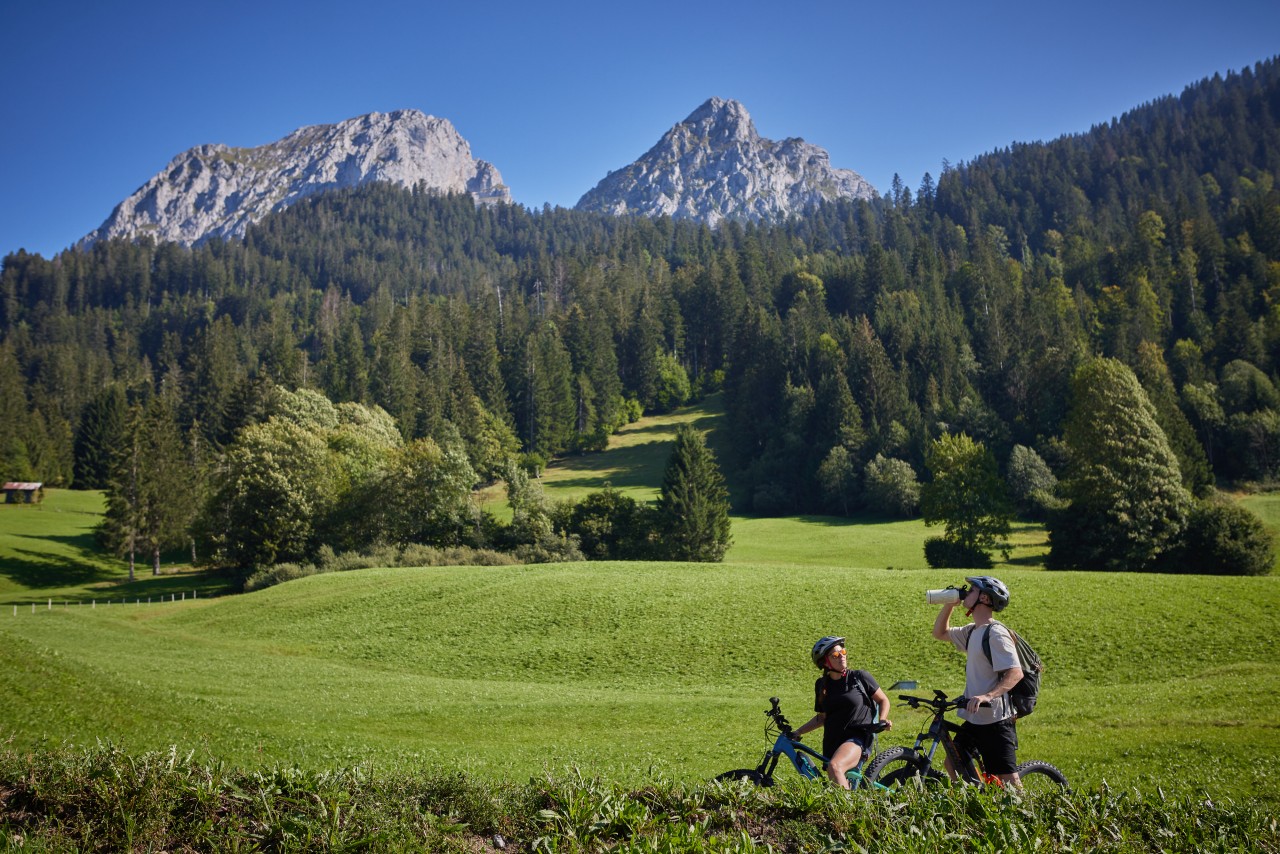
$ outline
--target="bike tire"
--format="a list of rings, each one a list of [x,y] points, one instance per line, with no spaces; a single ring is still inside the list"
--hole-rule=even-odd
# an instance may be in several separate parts
[[[773,785],[773,780],[755,769],[736,769],[717,775],[714,779],[717,781],[727,781],[746,780],[758,786],[769,787]]]
[[[922,785],[938,785],[946,782],[947,776],[931,767],[925,759],[913,750],[902,747],[891,747],[877,754],[863,774],[867,780],[889,788],[894,788],[911,784],[918,780]]]
[[[1014,770],[1019,776],[1023,791],[1030,794],[1049,792],[1055,793],[1069,791],[1069,783],[1061,770],[1049,763],[1038,760],[1032,760],[1021,763]]]

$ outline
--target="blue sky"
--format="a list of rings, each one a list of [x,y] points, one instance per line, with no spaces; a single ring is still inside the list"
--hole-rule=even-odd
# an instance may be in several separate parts
[[[608,172],[633,161],[709,96],[743,101],[763,137],[799,136],[830,151],[833,165],[855,170],[883,191],[897,172],[914,189],[927,170],[936,177],[944,158],[956,163],[1013,142],[1044,140],[1080,131],[1212,74],[1237,70],[1280,53],[1280,3],[1275,0],[1016,2],[681,2],[418,2],[136,2],[106,3],[0,0],[0,116],[0,256],[22,248],[50,257],[101,224],[115,205],[190,146],[217,142],[241,148],[265,144],[305,125],[330,123],[374,111],[413,108],[451,120],[479,157],[495,164],[519,204],[570,206]]]

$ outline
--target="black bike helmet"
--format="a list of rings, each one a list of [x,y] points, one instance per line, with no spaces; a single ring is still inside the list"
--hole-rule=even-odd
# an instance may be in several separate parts
[[[820,669],[826,670],[825,661],[827,656],[834,647],[845,643],[845,638],[836,636],[825,636],[815,643],[811,652],[811,657],[815,665]]]
[[[997,612],[1002,610],[1009,604],[1010,593],[1005,584],[993,577],[985,576],[967,577],[966,581],[981,593],[985,593],[990,597],[992,610]]]

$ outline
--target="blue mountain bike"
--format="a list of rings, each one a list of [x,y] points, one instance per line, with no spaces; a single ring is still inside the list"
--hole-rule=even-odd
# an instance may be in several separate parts
[[[828,758],[801,742],[800,737],[793,734],[793,728],[781,711],[779,697],[770,698],[771,708],[765,711],[768,721],[765,728],[766,741],[772,743],[765,753],[760,763],[754,768],[735,769],[718,775],[715,780],[747,780],[757,785],[768,787],[775,784],[775,773],[784,756],[799,774],[806,779],[814,780],[824,778]],[[846,775],[852,789],[863,788],[887,789],[884,785],[872,781],[862,771],[875,748],[873,742],[866,751],[858,767],[849,771]],[[870,727],[875,732],[882,732],[887,727],[881,721]]]

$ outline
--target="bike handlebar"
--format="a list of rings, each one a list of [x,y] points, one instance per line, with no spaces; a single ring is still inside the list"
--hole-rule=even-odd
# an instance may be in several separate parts
[[[790,735],[793,729],[789,722],[780,710],[780,698],[776,697],[770,697],[771,708],[764,713],[771,718],[778,727],[780,731],[785,734]]]
[[[958,709],[966,707],[969,701],[969,697],[961,696],[950,700],[942,691],[935,691],[935,697],[931,699],[909,695],[899,695],[899,699],[907,703],[911,708],[916,709],[923,705],[928,706],[937,712],[942,713],[952,709]],[[981,702],[980,707],[990,707],[990,702]]]
[[[780,697],[770,697],[771,708],[764,713],[772,719],[782,733],[791,736],[793,728],[780,709]],[[882,721],[878,721],[872,724],[867,725],[873,732],[878,733],[888,729],[888,724]]]

